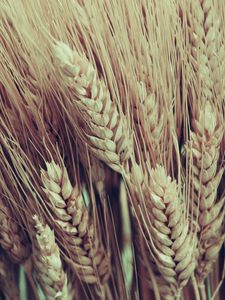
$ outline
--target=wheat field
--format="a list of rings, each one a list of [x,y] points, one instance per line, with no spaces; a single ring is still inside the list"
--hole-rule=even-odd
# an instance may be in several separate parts
[[[225,1],[218,0],[0,0],[0,249],[0,300],[104,300],[154,300],[211,300],[225,300],[225,79]]]

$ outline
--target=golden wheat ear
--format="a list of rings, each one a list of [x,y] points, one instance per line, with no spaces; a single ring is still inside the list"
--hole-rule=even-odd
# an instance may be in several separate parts
[[[104,82],[100,80],[97,72],[88,60],[84,56],[80,56],[77,52],[62,42],[58,42],[53,48],[53,54],[56,68],[60,71],[64,84],[70,93],[71,98],[77,110],[80,111],[80,117],[83,122],[83,127],[85,134],[84,138],[88,143],[93,154],[116,171],[121,172],[123,167],[129,158],[133,149],[131,136],[126,118],[119,107],[112,101],[109,90]]]
[[[48,225],[44,225],[39,219],[37,215],[33,215],[33,220],[35,224],[34,232],[33,253],[33,262],[35,273],[47,300],[58,299],[65,300],[72,299],[72,295],[69,295],[68,287],[67,276],[63,270],[62,262],[60,256],[60,251],[58,246],[55,241],[55,236],[53,232]]]
[[[197,241],[195,233],[191,231],[190,223],[186,216],[185,208],[179,192],[179,187],[176,181],[171,179],[167,174],[165,168],[158,165],[156,168],[151,170],[149,197],[148,201],[146,203],[150,223],[149,232],[151,235],[151,243],[149,240],[149,248],[151,250],[154,261],[158,271],[170,287],[174,295],[180,295],[183,288],[187,283],[194,271],[196,264],[195,257]]]
[[[222,224],[224,219],[225,209],[225,198],[218,199],[217,193],[220,182],[224,172],[224,168],[219,167],[220,144],[224,133],[224,124],[221,123],[222,118],[221,113],[218,112],[208,100],[200,110],[198,119],[194,120],[193,125],[194,131],[191,132],[191,139],[188,141],[186,149],[186,154],[189,164],[189,169],[188,178],[192,192],[190,194],[190,212],[197,220],[199,225],[198,240],[199,255],[197,268],[196,269],[196,278],[199,283],[205,280],[212,268],[212,265],[218,256],[221,247],[225,237],[222,235]]]
[[[82,192],[78,184],[72,187],[66,168],[63,166],[61,167],[53,161],[50,163],[46,163],[47,167],[47,171],[42,170],[41,173],[42,181],[45,188],[44,190],[53,212],[56,216],[55,222],[59,225],[60,231],[66,243],[66,248],[68,259],[76,274],[81,280],[87,283],[96,285],[104,294],[104,285],[109,278],[110,272],[110,252],[105,250],[103,244],[98,235],[98,230],[95,225],[93,219],[89,214],[83,198]]]

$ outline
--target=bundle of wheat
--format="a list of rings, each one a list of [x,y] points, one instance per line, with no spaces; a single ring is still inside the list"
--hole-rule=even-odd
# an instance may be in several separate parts
[[[164,1],[126,0],[101,1],[79,0],[44,1],[5,0],[0,2],[0,171],[0,299],[108,299],[198,299],[196,300],[224,299],[225,267],[224,263],[225,169],[224,165],[225,137],[224,65],[225,47],[225,4],[219,0]],[[25,271],[24,279],[18,269]],[[26,293],[22,287],[21,281],[25,283]]]

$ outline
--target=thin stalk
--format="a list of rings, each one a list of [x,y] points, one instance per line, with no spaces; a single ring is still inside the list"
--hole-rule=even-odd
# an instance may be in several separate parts
[[[194,275],[193,274],[191,278],[192,282],[192,285],[194,290],[195,298],[196,300],[200,300],[200,298],[201,300],[200,295],[196,279]]]
[[[203,282],[199,284],[198,285],[201,297],[201,300],[207,300],[207,294],[206,296],[205,286]]]

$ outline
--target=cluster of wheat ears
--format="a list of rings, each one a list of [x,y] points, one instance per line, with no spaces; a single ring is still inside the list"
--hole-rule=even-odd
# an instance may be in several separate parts
[[[43,299],[51,300],[104,299],[111,300],[146,299],[225,299],[223,280],[225,276],[224,251],[225,227],[225,61],[225,2],[221,0],[43,0],[0,0],[0,7],[0,261],[0,299],[10,300]]]

